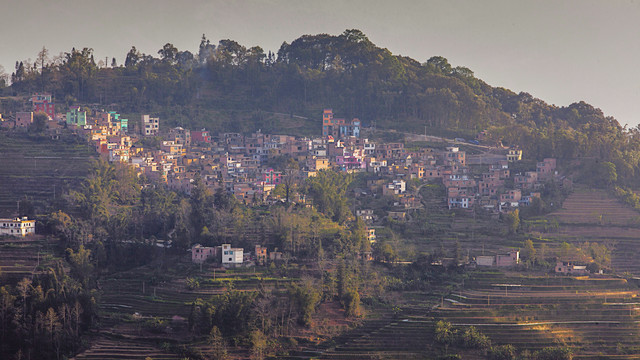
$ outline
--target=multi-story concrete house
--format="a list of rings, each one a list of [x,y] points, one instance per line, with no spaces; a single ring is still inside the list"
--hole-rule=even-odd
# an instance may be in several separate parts
[[[15,116],[15,127],[20,128],[26,128],[30,126],[33,122],[33,112],[17,112]]]
[[[232,266],[241,265],[243,262],[243,256],[244,248],[232,248],[230,244],[222,244],[221,248],[222,260],[222,266]]]
[[[360,131],[361,123],[359,119],[355,118],[350,121],[340,118],[334,118],[332,109],[325,109],[323,113],[322,130],[323,137],[327,138],[327,137],[331,136],[335,139],[350,137],[360,137]]]
[[[213,261],[217,260],[220,256],[220,247],[205,247],[199,244],[195,244],[191,249],[192,257],[192,263],[203,263],[210,259]]]
[[[529,171],[524,174],[519,174],[514,176],[514,185],[524,190],[527,189],[533,189],[538,181],[538,173],[533,171]]]
[[[199,131],[191,131],[191,138],[194,143],[204,143],[208,144],[211,143],[212,139],[210,133],[206,129],[202,129]]]
[[[555,175],[556,163],[556,158],[545,158],[542,162],[538,162],[536,167],[536,171],[538,175],[538,179],[542,180],[546,180],[551,179]]]
[[[157,136],[159,133],[159,118],[154,118],[147,115],[141,115],[140,131],[141,135],[148,136]]]
[[[404,148],[404,143],[387,143],[385,144],[380,144],[376,146],[375,153],[376,158],[385,159],[389,160],[390,159],[400,158],[399,157],[406,152]]]
[[[503,203],[509,203],[513,204],[511,206],[517,207],[518,203],[521,199],[522,198],[521,191],[520,189],[509,189],[511,190],[507,190],[502,194],[500,194],[500,202]]]
[[[4,235],[19,236],[23,237],[35,233],[35,228],[36,220],[30,220],[26,217],[15,217],[17,218],[4,219],[0,219],[0,235]]]
[[[79,107],[71,107],[67,113],[67,124],[72,125],[82,126],[87,125],[87,112],[81,108]]]
[[[185,129],[181,127],[176,127],[169,130],[165,137],[166,140],[172,141],[183,146],[183,147],[188,148],[191,146],[191,131]]]
[[[51,94],[47,93],[37,93],[31,96],[32,108],[32,112],[42,112],[46,113],[51,120],[55,119],[55,104],[53,103]]]
[[[513,148],[509,149],[506,156],[507,156],[507,160],[510,162],[513,162],[522,160],[522,155],[523,153],[521,149],[517,148]]]
[[[468,188],[448,187],[447,190],[447,201],[449,209],[459,208],[466,209],[472,208],[475,201],[475,195],[473,190]]]
[[[441,153],[442,160],[444,164],[449,166],[454,165],[462,165],[462,166],[466,165],[466,154],[464,151],[460,151],[458,147],[451,146],[446,148],[446,151]]]

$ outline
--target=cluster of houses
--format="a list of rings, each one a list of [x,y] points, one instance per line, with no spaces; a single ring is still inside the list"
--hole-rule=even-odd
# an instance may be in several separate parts
[[[191,258],[193,263],[200,264],[207,262],[221,265],[224,267],[233,267],[259,265],[264,265],[269,261],[278,261],[282,260],[282,253],[277,251],[267,252],[267,248],[260,245],[255,245],[254,252],[245,252],[243,248],[232,248],[230,244],[223,244],[219,246],[211,247],[207,247],[197,244],[191,247]]]
[[[551,180],[564,181],[563,185],[570,185],[570,180],[559,176],[556,170],[556,158],[547,158],[537,164],[535,171],[528,171],[512,175],[509,168],[510,163],[521,159],[522,151],[518,149],[510,149],[504,157],[491,156],[490,164],[487,171],[478,176],[473,176],[465,165],[465,154],[456,147],[448,147],[447,151],[455,156],[447,156],[457,163],[451,167],[450,173],[444,175],[443,182],[447,190],[447,202],[449,209],[459,208],[468,209],[477,204],[489,211],[508,212],[517,207],[530,205],[534,199],[540,197],[540,190],[546,182]],[[512,177],[513,187],[507,188],[504,181]]]
[[[472,266],[483,267],[513,267],[520,264],[519,250],[512,250],[504,254],[498,254],[491,256],[486,255],[477,256],[471,263]],[[554,272],[558,274],[571,275],[586,275],[590,273],[585,264],[572,261],[567,261],[558,259],[554,268]],[[603,274],[601,270],[599,274]]]
[[[31,96],[32,111],[15,113],[11,118],[0,117],[0,127],[27,128],[33,123],[35,113],[42,112],[48,115],[47,129],[54,136],[65,128],[85,137],[95,148],[96,152],[109,161],[128,163],[135,167],[140,175],[164,182],[172,189],[189,193],[197,176],[212,190],[223,189],[245,203],[274,201],[270,196],[275,187],[283,182],[286,176],[309,177],[324,169],[335,169],[347,172],[367,172],[373,175],[361,193],[395,197],[396,210],[388,211],[387,216],[396,221],[405,221],[407,209],[421,207],[419,199],[407,190],[407,181],[413,179],[426,181],[439,180],[445,185],[448,209],[468,209],[478,205],[490,211],[505,212],[531,204],[546,181],[557,181],[569,186],[571,181],[557,174],[555,158],[547,158],[537,164],[535,170],[511,175],[509,165],[522,159],[522,151],[514,147],[502,154],[486,153],[469,156],[456,145],[440,149],[426,147],[418,150],[407,150],[401,142],[379,143],[361,137],[361,120],[335,118],[332,109],[325,109],[322,116],[322,137],[313,138],[266,134],[259,131],[252,134],[222,133],[212,136],[206,129],[190,130],[179,127],[163,129],[159,118],[144,114],[136,121],[130,121],[114,111],[72,107],[64,114],[56,114],[51,95],[38,93]],[[239,266],[280,260],[283,253],[276,251],[268,253],[265,247],[256,245],[253,253],[225,244],[215,247],[205,247],[198,244],[191,249],[193,263],[211,261],[226,266]],[[35,221],[24,218],[0,219],[0,234],[24,236],[35,232]],[[519,264],[519,251],[491,256],[479,256],[474,260],[477,266],[511,267]],[[271,161],[280,157],[294,158],[301,166],[293,173],[285,174],[267,166]],[[377,218],[372,209],[359,209],[355,214],[365,222],[368,241],[376,241],[374,222]],[[586,273],[586,267],[569,262],[558,261],[555,271],[559,273],[576,274]],[[156,137],[158,146],[147,148],[140,145],[144,137]],[[471,172],[470,165],[488,165],[487,171],[477,176]],[[300,196],[292,201],[304,203],[305,199]]]
[[[371,191],[397,197],[397,206],[405,209],[419,207],[420,201],[406,191],[406,180],[411,179],[431,180],[440,179],[446,187],[448,207],[468,209],[477,203],[489,210],[504,211],[531,203],[533,198],[541,196],[538,190],[544,182],[557,176],[555,159],[544,159],[535,170],[513,176],[514,189],[505,189],[505,180],[510,177],[509,163],[522,159],[522,150],[510,149],[505,155],[494,155],[479,160],[490,163],[489,170],[480,177],[472,175],[468,168],[466,153],[454,145],[442,150],[431,148],[408,151],[401,142],[377,143],[361,137],[361,122],[357,119],[347,120],[334,117],[332,109],[325,109],[322,116],[322,137],[312,138],[266,134],[259,131],[249,135],[234,133],[221,133],[214,137],[206,129],[190,130],[179,127],[163,130],[159,118],[143,114],[138,121],[132,122],[113,111],[73,107],[65,114],[56,115],[50,94],[34,94],[31,99],[33,111],[15,114],[13,122],[14,127],[28,127],[35,111],[45,112],[51,120],[47,127],[54,132],[61,126],[69,128],[84,136],[92,143],[99,154],[110,161],[126,162],[136,167],[140,175],[167,183],[170,188],[189,193],[197,175],[214,191],[220,188],[231,193],[244,202],[266,202],[274,188],[283,181],[284,174],[269,167],[270,160],[283,156],[295,159],[301,167],[294,174],[301,178],[313,176],[320,170],[331,168],[349,172],[367,172],[377,175],[378,179],[371,180],[368,185]],[[149,148],[142,147],[139,140],[145,137],[162,137],[157,147]],[[396,211],[388,215],[401,221],[405,215]],[[293,201],[305,202],[301,197]]]

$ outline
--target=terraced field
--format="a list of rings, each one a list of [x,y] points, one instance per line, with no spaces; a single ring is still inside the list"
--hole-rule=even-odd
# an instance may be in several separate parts
[[[498,344],[511,344],[520,349],[536,350],[548,346],[566,345],[574,349],[577,359],[598,358],[599,354],[617,354],[621,349],[634,347],[640,334],[640,315],[637,299],[639,292],[636,286],[627,283],[624,279],[611,278],[530,277],[514,276],[477,272],[467,282],[470,286],[450,295],[433,314],[436,318],[443,318],[459,326],[476,326]],[[625,354],[627,359],[640,358],[639,354]]]
[[[558,242],[565,241],[570,243],[595,242],[607,244],[613,248],[611,261],[613,269],[619,273],[628,272],[634,274],[640,274],[640,264],[635,256],[640,252],[640,214],[613,198],[603,191],[586,189],[578,189],[565,200],[561,210],[548,215],[546,219],[556,219],[560,225],[558,229],[544,235]]]
[[[178,357],[170,352],[161,349],[160,344],[170,338],[172,342],[189,343],[192,339],[189,331],[185,331],[186,320],[189,316],[192,302],[199,298],[206,299],[213,295],[222,294],[232,285],[237,290],[255,290],[260,282],[268,288],[277,287],[295,279],[286,280],[269,278],[263,279],[263,274],[249,269],[229,270],[215,269],[210,265],[203,266],[202,271],[185,257],[180,259],[172,258],[172,270],[161,275],[162,279],[151,280],[154,273],[152,266],[145,266],[114,274],[100,280],[99,284],[102,294],[100,301],[100,330],[93,337],[87,350],[78,355],[77,359],[119,359],[144,359],[143,353],[148,352],[153,359],[173,359]],[[145,328],[145,322],[153,318],[157,318],[166,321],[168,328],[160,333],[154,333]],[[199,288],[191,290],[186,286],[185,274],[198,279],[201,283]],[[126,350],[131,345],[135,351],[128,356]],[[205,347],[199,350],[205,352],[211,350]]]
[[[489,216],[473,216],[472,212],[462,211],[455,213],[447,209],[444,190],[438,190],[434,187],[425,187],[421,191],[422,202],[426,216],[425,222],[428,229],[424,234],[418,228],[421,224],[412,223],[406,234],[406,243],[413,248],[409,252],[417,253],[424,252],[432,253],[442,247],[450,255],[458,242],[465,255],[469,253],[471,257],[484,254],[489,255],[503,252],[510,247],[519,248],[522,242],[517,238],[503,236],[506,229],[497,219]],[[416,210],[411,216],[419,216]]]
[[[0,188],[0,216],[11,216],[17,211],[18,201],[25,198],[44,209],[55,196],[60,196],[64,190],[77,186],[87,174],[89,163],[95,153],[86,144],[74,145],[61,140],[37,139],[27,137],[21,133],[10,136],[0,133]]]
[[[612,197],[604,191],[594,189],[578,188],[564,201],[562,209],[550,214],[561,223],[568,224],[586,224],[623,226],[640,225],[640,214]]]
[[[180,359],[179,355],[167,353],[151,342],[140,341],[117,338],[112,338],[100,337],[92,341],[92,345],[90,349],[76,356],[74,359],[81,360],[85,360],[93,359],[97,360],[112,359],[143,360],[147,358],[151,358],[155,360],[175,360]]]
[[[640,330],[640,315],[637,298],[640,293],[636,286],[618,278],[580,278],[545,276],[526,276],[486,271],[477,271],[465,282],[465,286],[436,301],[428,294],[414,294],[415,301],[405,303],[397,315],[385,314],[380,318],[368,321],[361,327],[337,340],[339,345],[319,350],[321,359],[416,358],[435,357],[438,353],[434,338],[434,324],[440,319],[450,322],[456,327],[463,328],[473,325],[491,338],[493,344],[513,344],[517,349],[533,351],[549,346],[568,346],[574,349],[575,359],[640,359],[640,353],[636,345]],[[463,359],[485,358],[473,353],[464,353]]]
[[[4,237],[0,238],[0,270],[4,280],[8,283],[14,283],[27,276],[44,271],[47,267],[51,266],[55,258],[54,255],[55,241],[41,236],[33,235],[25,238]]]

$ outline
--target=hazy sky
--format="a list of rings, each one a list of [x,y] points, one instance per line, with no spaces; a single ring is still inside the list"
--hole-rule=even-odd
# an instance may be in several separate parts
[[[248,47],[256,45],[275,52],[283,41],[290,42],[301,35],[322,33],[339,34],[348,28],[359,28],[378,46],[388,48],[392,53],[408,56],[422,62],[435,55],[445,56],[453,66],[466,66],[490,85],[505,87],[517,92],[525,91],[549,103],[564,106],[583,99],[624,123],[634,126],[640,123],[640,0],[503,0],[391,0],[387,1],[367,0],[256,0],[252,1],[230,0],[62,0],[52,1],[30,0],[0,0],[0,64],[11,74],[16,60],[35,59],[39,50],[45,45],[53,56],[75,48],[93,47],[96,60],[115,57],[120,65],[131,46],[136,46],[140,51],[157,56],[157,51],[168,41],[179,49],[196,52],[203,32],[215,44],[221,39],[232,39]]]

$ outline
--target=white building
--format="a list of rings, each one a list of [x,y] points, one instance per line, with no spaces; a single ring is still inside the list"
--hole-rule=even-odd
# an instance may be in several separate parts
[[[19,218],[18,217],[11,219],[0,219],[0,235],[26,236],[26,235],[35,233],[35,220],[29,220],[25,217]]]
[[[141,120],[141,134],[147,136],[157,136],[159,132],[159,118],[152,118],[148,115],[142,115]]]
[[[243,263],[243,248],[232,248],[230,244],[222,244],[222,266],[229,265],[235,265]]]

